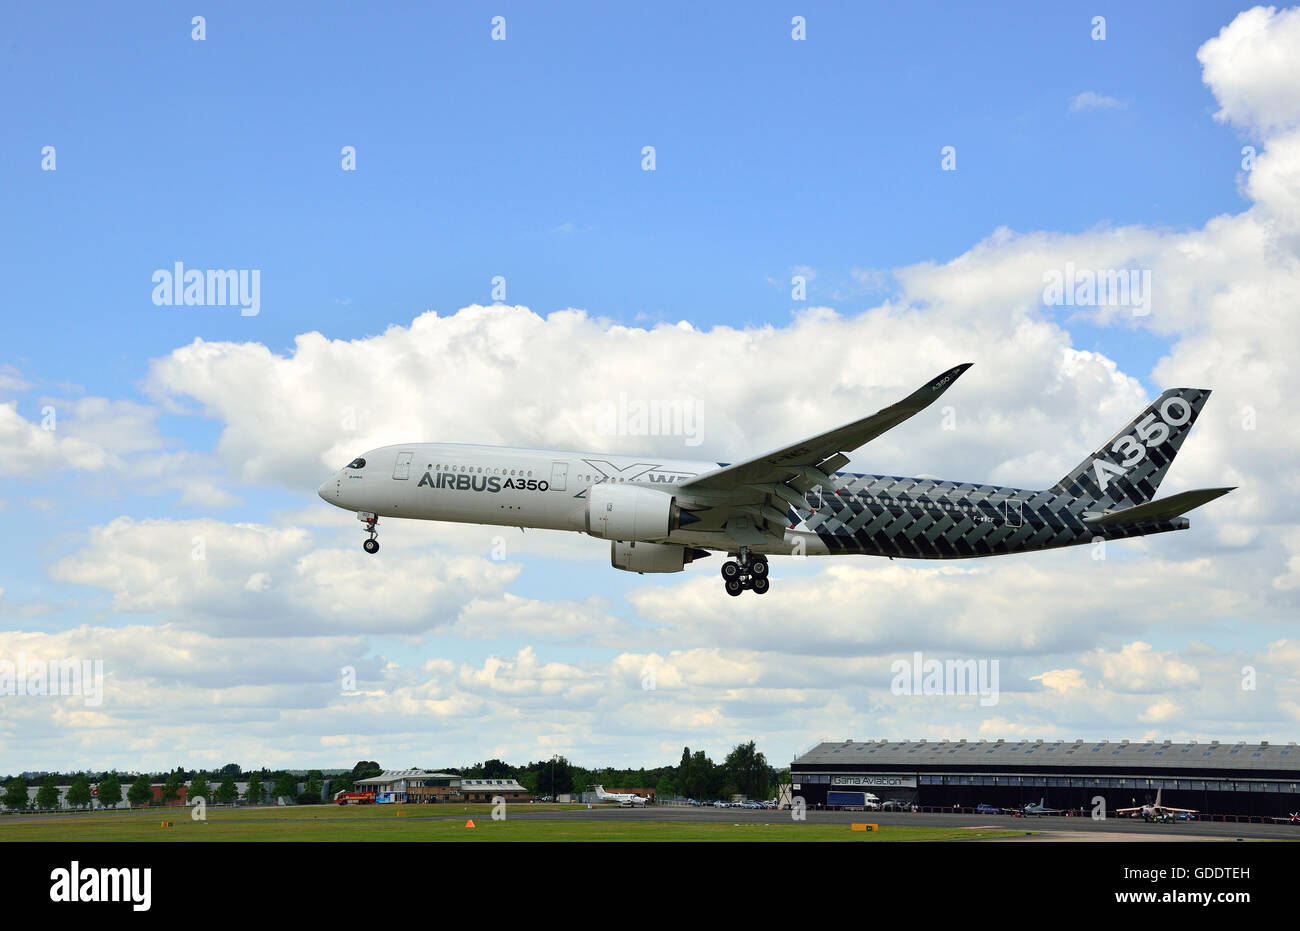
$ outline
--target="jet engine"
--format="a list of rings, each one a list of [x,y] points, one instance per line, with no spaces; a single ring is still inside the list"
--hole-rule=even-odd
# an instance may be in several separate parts
[[[662,540],[684,523],[692,523],[696,518],[680,508],[671,494],[632,484],[598,483],[588,490],[586,516],[586,532],[600,538],[622,541],[653,541]]]
[[[611,564],[617,569],[639,573],[666,573],[683,571],[685,564],[710,555],[708,550],[671,544],[613,541],[611,545]]]

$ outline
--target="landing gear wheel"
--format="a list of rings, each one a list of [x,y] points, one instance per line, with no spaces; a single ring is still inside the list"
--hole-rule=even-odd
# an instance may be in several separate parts
[[[759,558],[755,558],[750,561],[749,570],[754,577],[766,577],[768,572],[768,564],[766,559]]]
[[[721,573],[725,580],[729,580],[734,579],[739,577],[741,570],[739,563],[733,560],[729,560],[721,565]]]
[[[732,596],[739,596],[744,589],[744,584],[737,578],[726,579],[725,587],[728,594]]]
[[[766,593],[770,587],[770,580],[765,576],[760,575],[752,580],[751,586],[754,592],[760,595]]]
[[[363,542],[363,548],[367,553],[372,554],[376,553],[379,549],[379,542],[375,539],[368,539]]]

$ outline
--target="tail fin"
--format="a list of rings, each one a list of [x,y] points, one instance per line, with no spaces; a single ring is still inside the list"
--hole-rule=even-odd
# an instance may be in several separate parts
[[[1151,500],[1210,394],[1210,389],[1180,388],[1166,390],[1137,417],[1057,483],[1050,491],[1091,500],[1103,509],[1135,506]]]

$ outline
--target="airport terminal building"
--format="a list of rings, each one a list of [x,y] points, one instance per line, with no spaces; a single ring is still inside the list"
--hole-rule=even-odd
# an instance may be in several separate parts
[[[1300,810],[1300,748],[1296,744],[1192,742],[977,741],[849,741],[820,743],[791,762],[791,795],[804,798],[809,808],[826,807],[828,791],[863,791],[927,808],[972,808],[980,804],[1014,808],[1045,798],[1050,808],[1091,810],[1094,796],[1104,796],[1108,810],[1145,804],[1161,790],[1163,804],[1193,809],[1207,814],[1279,816]]]

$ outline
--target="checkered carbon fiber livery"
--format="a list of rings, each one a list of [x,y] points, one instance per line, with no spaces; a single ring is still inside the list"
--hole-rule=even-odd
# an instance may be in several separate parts
[[[1081,515],[1092,507],[1089,501],[1051,490],[1033,491],[992,485],[897,477],[836,473],[837,492],[809,493],[809,503],[817,508],[801,514],[794,530],[816,533],[832,554],[865,554],[904,558],[944,559],[977,557],[1090,543],[1098,538],[1115,539],[1180,529],[1188,525],[1184,519],[1103,528],[1086,525]]]
[[[1051,489],[1055,492],[1093,501],[1102,510],[1130,507],[1152,500],[1169,467],[1211,393],[1208,389],[1177,388],[1165,391],[1135,419],[1081,463]],[[1140,456],[1128,467],[1123,463]]]

